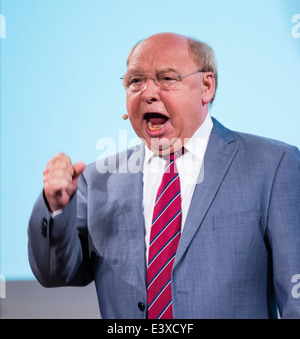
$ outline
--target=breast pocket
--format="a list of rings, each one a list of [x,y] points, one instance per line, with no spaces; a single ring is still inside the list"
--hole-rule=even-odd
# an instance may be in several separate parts
[[[213,217],[214,236],[219,245],[217,245],[225,251],[223,252],[231,251],[236,254],[245,255],[254,255],[259,252],[265,247],[264,242],[264,228],[262,222],[261,214],[259,210],[253,210],[249,211],[243,211],[236,213],[225,215],[218,215]]]
[[[219,229],[231,227],[245,226],[245,227],[250,224],[259,224],[261,216],[259,210],[254,210],[250,211],[245,211],[232,214],[224,215],[218,215],[213,217],[214,223],[214,229]]]

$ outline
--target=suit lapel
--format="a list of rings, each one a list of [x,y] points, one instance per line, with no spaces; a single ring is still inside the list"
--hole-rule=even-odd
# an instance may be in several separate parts
[[[237,146],[232,132],[224,127],[213,118],[214,124],[205,156],[202,170],[203,179],[200,183],[196,185],[182,234],[177,252],[174,267],[179,262],[201,224],[222,182],[227,171],[230,166],[237,151]]]
[[[138,145],[136,151],[132,151],[125,162],[120,167],[121,173],[127,173],[125,174],[121,174],[122,184],[122,188],[120,191],[121,204],[125,218],[129,237],[129,245],[133,252],[133,257],[143,283],[142,285],[138,284],[140,286],[145,286],[146,268],[145,250],[144,241],[144,229],[143,206],[142,204],[143,200],[143,181],[142,168],[144,156],[144,145]]]

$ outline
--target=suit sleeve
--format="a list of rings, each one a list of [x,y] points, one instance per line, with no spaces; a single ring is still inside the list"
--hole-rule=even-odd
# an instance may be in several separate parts
[[[86,222],[86,194],[85,196],[86,185],[82,175],[79,180],[77,190],[69,203],[60,214],[53,218],[49,212],[43,192],[39,197],[33,209],[28,228],[28,253],[30,266],[37,280],[45,287],[72,286],[82,286],[86,285],[92,281],[89,267],[88,252],[88,240]]]
[[[295,284],[292,280],[295,275],[300,274],[300,155],[299,150],[295,147],[290,147],[284,154],[280,162],[274,179],[268,214],[268,231],[270,242],[272,248],[273,270],[273,277],[275,293],[281,318],[300,318],[300,299],[295,297],[292,291]]]

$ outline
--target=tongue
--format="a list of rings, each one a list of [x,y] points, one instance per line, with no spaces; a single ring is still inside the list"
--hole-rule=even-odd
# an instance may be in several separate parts
[[[160,125],[164,124],[167,120],[167,118],[150,118],[149,121],[150,121],[152,125]]]
[[[157,113],[151,113],[153,114],[148,114],[147,118],[149,122],[153,125],[162,125],[169,119],[165,116]]]

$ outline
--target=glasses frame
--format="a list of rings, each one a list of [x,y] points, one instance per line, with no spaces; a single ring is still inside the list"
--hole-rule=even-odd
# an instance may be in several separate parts
[[[141,89],[145,86],[147,79],[152,79],[157,86],[161,87],[157,78],[157,76],[152,77],[148,77],[144,76],[145,80],[144,81],[144,85]],[[202,69],[203,70],[198,70],[196,71],[185,75],[177,76],[178,79],[181,79],[198,73],[202,73],[206,72]],[[124,87],[127,89],[129,88],[129,86],[125,86],[124,83],[124,79],[125,81],[126,74],[120,78],[123,82]]]
[[[199,70],[192,73],[186,75],[178,76],[178,78],[184,78],[194,74],[206,72],[203,70],[204,69],[200,70]]]

